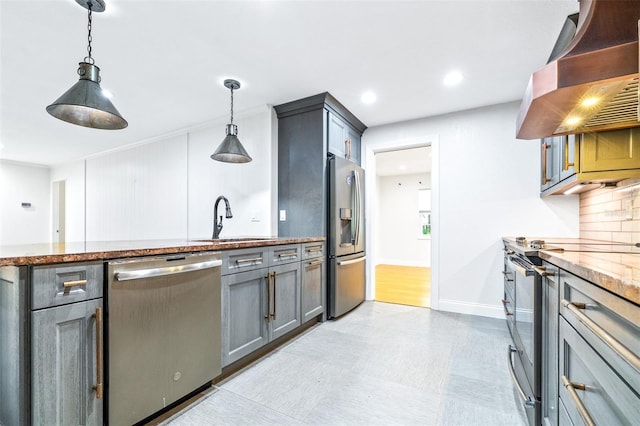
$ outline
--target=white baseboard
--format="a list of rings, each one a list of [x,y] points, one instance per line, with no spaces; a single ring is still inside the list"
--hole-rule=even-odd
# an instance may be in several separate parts
[[[438,310],[443,311],[488,317],[493,318],[504,319],[504,308],[500,305],[491,305],[481,304],[451,300],[445,300],[439,299]]]
[[[421,261],[409,261],[401,259],[380,259],[376,258],[376,265],[384,264],[387,265],[408,266],[413,267],[430,267],[430,264],[429,260]]]

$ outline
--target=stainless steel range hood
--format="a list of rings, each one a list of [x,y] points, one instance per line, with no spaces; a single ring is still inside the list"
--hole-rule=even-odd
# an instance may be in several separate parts
[[[592,132],[640,126],[638,104],[639,54],[638,36],[640,13],[640,2],[636,0],[580,0],[580,9],[575,35],[561,52],[545,66],[532,75],[523,99],[517,121],[516,133],[518,139],[536,139],[550,136]]]

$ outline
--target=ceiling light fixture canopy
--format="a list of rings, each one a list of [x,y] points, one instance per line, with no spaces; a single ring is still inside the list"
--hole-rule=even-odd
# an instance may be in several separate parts
[[[92,40],[92,12],[103,12],[105,8],[104,0],[76,0],[77,3],[88,10],[88,43],[87,50],[88,54],[80,64],[77,72],[80,80],[76,83],[53,103],[46,108],[47,112],[60,120],[86,127],[111,130],[126,128],[128,124],[102,90],[99,83],[101,79],[99,74],[100,70],[95,64],[92,54],[91,44]]]
[[[224,86],[230,90],[231,94],[231,106],[230,123],[226,125],[226,136],[222,142],[210,157],[214,160],[232,163],[244,163],[252,161],[252,159],[242,145],[237,136],[238,131],[236,126],[233,122],[233,91],[240,88],[240,84],[238,81],[231,79],[224,80]]]

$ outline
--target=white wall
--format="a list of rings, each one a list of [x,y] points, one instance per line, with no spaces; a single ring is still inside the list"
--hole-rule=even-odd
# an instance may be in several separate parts
[[[397,265],[430,267],[430,250],[431,240],[422,238],[419,232],[418,197],[418,189],[430,189],[430,177],[427,173],[393,176],[378,176],[376,197],[378,214],[377,223],[378,238],[375,245],[376,263]]]
[[[53,167],[51,181],[66,180],[67,241],[76,241],[162,239],[192,239],[211,238],[214,202],[218,195],[225,195],[230,201],[234,217],[223,221],[224,227],[221,236],[271,236],[277,233],[274,211],[277,200],[277,152],[273,148],[278,140],[273,138],[276,119],[271,107],[265,106],[236,117],[235,123],[239,128],[239,138],[254,160],[248,164],[229,164],[211,160],[210,156],[225,136],[226,117],[192,128],[182,130],[124,149],[117,150],[72,163]],[[224,202],[218,210],[224,214]]]
[[[222,194],[229,200],[233,215],[231,219],[223,218],[223,228],[221,238],[232,236],[269,236],[273,234],[271,217],[275,208],[272,204],[271,193],[272,188],[277,188],[277,181],[273,181],[271,171],[278,154],[272,152],[271,133],[272,121],[271,108],[266,107],[255,114],[235,120],[239,128],[238,138],[252,158],[252,162],[240,164],[224,163],[212,160],[210,156],[225,136],[223,122],[208,128],[189,133],[188,172],[188,238],[210,238],[213,231],[214,204],[217,197]],[[224,203],[221,200],[218,211],[219,215],[225,215]]]
[[[515,124],[519,103],[515,102],[440,116],[370,128],[362,135],[365,153],[364,166],[369,170],[375,159],[374,152],[396,148],[433,144],[432,171],[433,192],[432,239],[433,248],[432,283],[432,308],[442,310],[488,316],[499,318],[503,315],[500,303],[502,287],[502,262],[501,237],[507,235],[578,237],[578,197],[565,196],[540,199],[539,194],[539,144],[535,141],[515,140]],[[370,214],[367,225],[368,235],[374,235],[368,242],[367,252],[374,253],[373,248],[377,243],[372,227],[376,224],[375,209],[371,203],[375,193],[376,179],[367,174],[367,207]],[[375,275],[375,260],[368,265],[368,297],[372,298]]]
[[[29,244],[46,242],[50,240],[51,209],[50,204],[50,169],[46,167],[6,161],[0,161],[0,220],[0,245]],[[21,206],[22,202],[31,203],[31,207],[26,208]]]

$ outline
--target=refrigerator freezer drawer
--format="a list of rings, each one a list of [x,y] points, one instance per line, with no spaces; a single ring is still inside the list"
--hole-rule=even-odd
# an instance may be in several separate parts
[[[330,262],[330,272],[332,285],[330,287],[330,298],[329,313],[330,317],[337,317],[343,315],[357,306],[365,299],[365,274],[366,256],[361,254],[356,256],[345,256],[337,258],[332,258]]]

